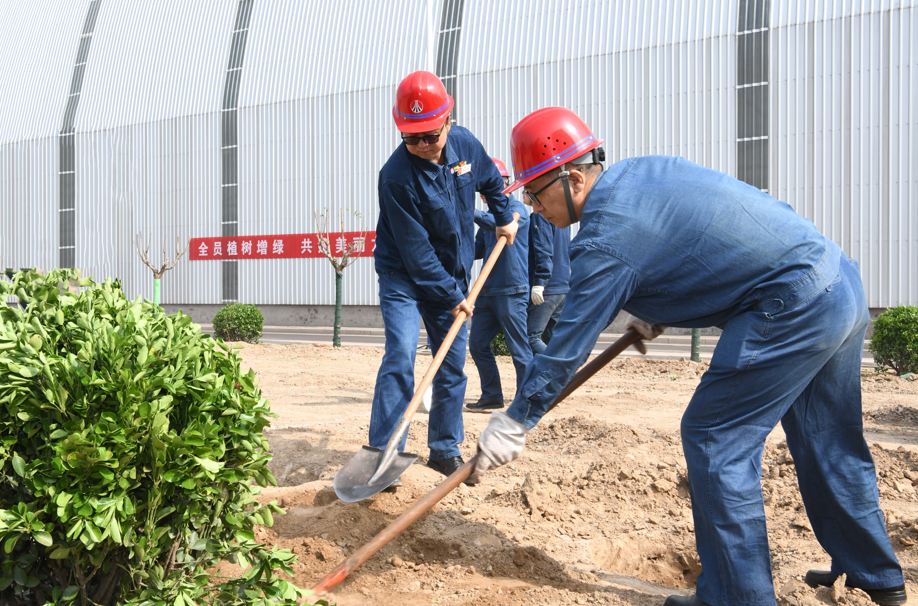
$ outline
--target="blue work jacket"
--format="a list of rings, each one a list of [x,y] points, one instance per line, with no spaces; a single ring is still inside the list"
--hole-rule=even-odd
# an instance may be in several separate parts
[[[476,191],[484,196],[497,224],[503,226],[512,222],[508,196],[502,194],[503,181],[496,167],[480,142],[465,128],[454,124],[450,130],[445,148],[446,165],[442,166],[413,155],[402,142],[379,172],[378,189],[380,210],[378,220],[374,256],[376,272],[382,274],[404,274],[426,293],[426,299],[453,308],[465,299],[474,257],[474,218]]]
[[[510,210],[520,215],[518,231],[513,244],[505,247],[481,290],[481,296],[495,296],[516,294],[528,292],[529,218],[528,212],[524,205],[511,196],[510,201]],[[488,259],[497,243],[495,219],[491,213],[475,210],[475,222],[479,227],[475,242],[475,259]]]
[[[530,219],[529,281],[531,286],[545,286],[544,295],[565,294],[569,291],[570,267],[569,250],[570,240],[570,227],[559,229],[545,219],[539,214],[533,213]]]
[[[564,308],[545,352],[535,357],[507,414],[528,427],[534,426],[587,358],[601,332],[622,309],[650,323],[681,327],[715,327],[767,300],[787,295],[793,300],[796,289],[827,268],[837,268],[843,252],[787,204],[729,176],[675,157],[649,156],[620,161],[601,174],[588,193],[582,212],[579,232],[570,245],[571,281]]]

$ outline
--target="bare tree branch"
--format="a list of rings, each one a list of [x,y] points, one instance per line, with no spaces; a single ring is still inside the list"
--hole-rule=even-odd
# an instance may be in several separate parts
[[[164,236],[163,253],[163,265],[158,269],[149,262],[149,237],[146,246],[142,251],[143,239],[141,231],[137,236],[135,243],[139,255],[142,260],[153,272],[155,279],[160,279],[165,272],[175,267],[181,257],[188,249],[190,245],[190,240],[184,249],[180,249],[180,238],[177,237],[175,246],[176,256],[174,260],[171,264],[166,252],[167,239]]]

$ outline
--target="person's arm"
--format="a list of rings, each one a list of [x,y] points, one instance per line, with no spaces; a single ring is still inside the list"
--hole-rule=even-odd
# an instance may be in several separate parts
[[[591,246],[587,241],[572,251],[572,265],[571,288],[567,295],[562,313],[554,329],[552,338],[543,354],[535,356],[527,369],[516,397],[507,411],[508,416],[528,428],[535,426],[576,372],[589,356],[601,332],[622,308],[636,290],[638,279],[633,269],[615,256]]]
[[[512,244],[518,229],[518,222],[513,218],[509,197],[502,193],[504,186],[503,179],[494,163],[477,138],[474,142],[475,150],[475,163],[477,170],[473,167],[473,172],[476,176],[476,190],[484,197],[490,212],[494,217],[496,227],[495,232],[498,238],[505,235],[508,239],[508,244]]]
[[[477,226],[482,230],[494,233],[497,228],[494,215],[488,212],[476,209],[474,219]]]
[[[514,401],[507,410],[493,412],[489,423],[479,438],[477,462],[469,479],[472,484],[479,483],[487,471],[511,462],[520,456],[525,446],[526,435],[536,425],[590,354],[600,333],[634,293],[638,280],[632,268],[612,255],[584,243],[577,256],[573,255],[576,276],[572,275],[571,288],[559,321],[544,354],[536,355],[528,367]]]
[[[442,301],[452,309],[466,299],[455,280],[443,267],[430,240],[429,235],[423,224],[423,220],[415,193],[408,188],[394,184],[384,184],[380,186],[379,194],[381,210],[390,224],[398,226],[398,236],[395,240],[401,259],[413,281],[433,299]]]
[[[483,259],[485,254],[486,249],[485,238],[485,230],[480,228],[476,234],[475,243],[475,259]],[[476,219],[480,211],[476,210]]]
[[[533,278],[531,286],[546,286],[551,277],[553,269],[553,247],[554,235],[556,228],[539,214],[533,214],[530,218],[531,223],[529,245],[533,251],[532,258],[534,263]]]

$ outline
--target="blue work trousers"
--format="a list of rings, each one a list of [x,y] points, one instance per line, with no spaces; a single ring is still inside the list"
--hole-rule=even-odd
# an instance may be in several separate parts
[[[552,331],[563,309],[566,293],[544,295],[544,303],[535,306],[530,300],[528,304],[528,318],[527,327],[528,339],[533,355],[543,353],[552,335]]]
[[[454,321],[449,308],[424,299],[418,287],[405,276],[398,274],[378,274],[381,313],[385,327],[385,352],[377,377],[372,407],[369,431],[369,445],[383,450],[415,393],[415,360],[420,329],[420,320],[423,320],[435,356]],[[463,370],[466,357],[467,324],[463,324],[433,380],[433,397],[429,415],[428,442],[431,459],[445,459],[460,455],[458,446],[464,439],[462,412],[467,380]],[[408,433],[398,446],[403,452]]]
[[[516,387],[520,385],[526,369],[532,358],[532,353],[527,337],[527,300],[528,294],[524,292],[510,295],[488,296],[479,297],[476,302],[469,339],[469,350],[478,370],[481,382],[482,400],[494,402],[503,402],[503,393],[498,368],[490,344],[499,331],[503,330],[506,342],[510,351],[516,372]]]
[[[688,470],[697,546],[703,570],[698,579],[697,596],[711,606],[776,604],[761,485],[761,466],[766,436],[781,421],[796,468],[800,492],[816,537],[832,559],[832,571],[865,588],[884,588],[903,584],[903,575],[889,540],[879,502],[874,463],[863,434],[861,400],[860,367],[869,313],[856,263],[843,258],[839,268],[820,266],[776,296],[727,321],[711,362],[682,419],[681,433]]]

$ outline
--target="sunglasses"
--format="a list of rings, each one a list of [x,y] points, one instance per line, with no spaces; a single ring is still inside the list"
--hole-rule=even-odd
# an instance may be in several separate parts
[[[446,126],[445,122],[439,132],[435,134],[420,136],[412,136],[402,137],[402,141],[407,145],[416,146],[422,141],[428,145],[436,144],[439,140],[442,133]]]
[[[554,179],[547,184],[542,188],[536,192],[531,192],[527,190],[523,190],[525,194],[528,199],[528,205],[532,206],[545,207],[539,200],[537,196],[543,192],[549,187],[562,178],[560,175]],[[583,170],[578,168],[573,168],[570,170]]]

